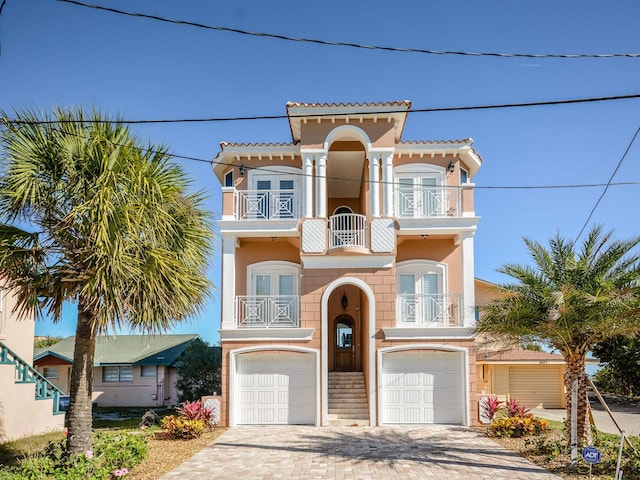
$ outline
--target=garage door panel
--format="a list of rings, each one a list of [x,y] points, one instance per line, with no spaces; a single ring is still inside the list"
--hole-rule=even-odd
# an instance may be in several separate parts
[[[387,353],[382,355],[382,370],[381,377],[382,383],[383,423],[455,423],[459,424],[463,422],[463,412],[464,386],[462,376],[462,354],[454,352],[417,351],[415,352]]]
[[[238,399],[237,424],[315,424],[315,375],[314,356],[309,354],[269,355],[243,354],[236,358],[236,394]]]
[[[563,391],[562,380],[560,369],[557,365],[530,365],[528,366],[513,366],[509,367],[509,391],[510,397],[515,399],[522,405],[528,408],[544,407],[545,408],[561,408]]]

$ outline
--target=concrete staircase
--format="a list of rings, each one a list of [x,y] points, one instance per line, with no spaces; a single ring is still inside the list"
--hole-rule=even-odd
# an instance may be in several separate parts
[[[365,385],[364,376],[363,372],[329,372],[328,377],[328,421],[330,426],[369,426],[369,409]]]

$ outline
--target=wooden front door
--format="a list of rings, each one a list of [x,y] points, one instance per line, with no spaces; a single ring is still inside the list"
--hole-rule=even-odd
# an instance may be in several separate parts
[[[355,331],[353,319],[348,315],[341,315],[334,320],[334,367],[335,371],[354,371],[356,355]]]

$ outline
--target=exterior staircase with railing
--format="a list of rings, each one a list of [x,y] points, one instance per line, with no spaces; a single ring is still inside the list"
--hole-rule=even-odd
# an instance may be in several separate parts
[[[64,414],[65,412],[59,410],[60,398],[64,393],[50,382],[29,364],[7,347],[4,343],[0,342],[0,365],[13,365],[15,368],[15,384],[35,384],[35,400],[53,400],[53,414]]]
[[[328,381],[328,421],[330,426],[370,426],[369,408],[363,372],[329,372]]]

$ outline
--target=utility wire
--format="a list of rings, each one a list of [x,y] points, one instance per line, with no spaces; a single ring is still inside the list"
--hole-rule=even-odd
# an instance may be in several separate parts
[[[640,53],[614,53],[596,54],[592,53],[582,54],[545,54],[507,53],[483,52],[455,51],[421,49],[359,44],[355,43],[296,37],[286,35],[251,31],[227,27],[217,26],[182,20],[173,19],[154,15],[127,11],[85,3],[74,0],[56,0],[58,1],[84,7],[135,17],[145,18],[168,23],[190,26],[204,29],[228,32],[256,37],[271,38],[287,41],[372,50],[433,55],[450,55],[484,57],[534,58],[538,59],[557,58],[575,59],[580,58],[606,58],[621,57],[636,58],[640,57]]]
[[[639,128],[618,165],[609,181],[604,183],[564,184],[534,185],[474,185],[474,189],[497,190],[535,190],[566,189],[606,187],[605,191],[611,186],[633,186],[640,185],[640,181],[636,181],[612,182],[613,176],[617,171],[634,141],[640,131]],[[222,162],[164,151],[164,154],[172,158],[180,159],[213,165],[238,166],[236,163]],[[245,170],[259,170],[263,172],[278,174],[285,174],[293,176],[303,177],[308,176],[302,172],[281,171],[277,167],[255,167],[242,165]],[[348,178],[329,176],[319,177],[336,181],[367,183],[373,183],[373,180],[363,180],[360,178]],[[118,143],[114,143],[114,146],[127,146],[135,149],[141,152],[152,153],[157,153],[160,151],[156,148],[135,146]],[[67,132],[54,128],[57,132],[84,138],[80,135],[71,132]],[[395,185],[395,181],[387,182],[379,180],[377,184],[391,184]],[[465,188],[462,184],[459,188]],[[40,122],[33,122],[34,125]]]
[[[425,113],[480,110],[515,108],[533,107],[614,101],[636,99],[640,98],[640,92],[635,94],[555,100],[500,104],[425,108],[376,111],[367,110],[366,112],[359,110],[357,104],[352,111],[343,111],[338,114],[334,113],[318,113],[310,116],[314,118],[340,116],[356,116],[364,114],[374,115],[378,114],[409,113]],[[281,114],[283,115],[262,115],[227,117],[184,118],[180,119],[128,119],[116,120],[122,124],[163,124],[186,123],[202,123],[282,119],[311,117],[307,114],[291,115]],[[74,123],[112,123],[108,120],[103,121],[93,120],[49,120],[33,121],[4,118],[0,117],[0,123],[11,124],[51,124]],[[57,0],[61,1],[72,1],[70,0]]]
[[[622,164],[640,132],[640,126],[638,128],[633,136],[626,149],[616,166],[608,181],[607,182],[603,191],[591,210],[578,235],[577,236],[575,241],[577,241],[585,230],[595,211],[607,192],[610,186],[614,185],[612,181]]]

